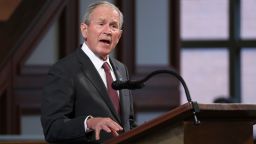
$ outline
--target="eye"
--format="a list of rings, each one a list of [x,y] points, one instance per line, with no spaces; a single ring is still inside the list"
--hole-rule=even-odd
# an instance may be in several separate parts
[[[104,22],[103,21],[99,21],[95,23],[98,25],[101,26],[105,25],[104,24]]]
[[[117,24],[113,24],[112,23],[111,28],[116,30],[117,29],[119,28]]]

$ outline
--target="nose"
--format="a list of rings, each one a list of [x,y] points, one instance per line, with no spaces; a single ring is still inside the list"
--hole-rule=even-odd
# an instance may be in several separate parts
[[[112,34],[112,30],[110,26],[109,25],[105,25],[103,33],[104,31],[104,33],[109,35]]]

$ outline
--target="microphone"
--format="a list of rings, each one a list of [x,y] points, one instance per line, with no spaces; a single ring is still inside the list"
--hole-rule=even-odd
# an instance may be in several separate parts
[[[136,81],[132,80],[134,81],[126,80],[128,81],[122,81],[118,80],[113,82],[112,84],[112,88],[116,90],[127,89],[133,90],[136,89],[140,89],[144,87],[145,86],[144,82],[148,81],[150,78],[156,75],[166,73],[166,74],[170,74],[176,77],[181,83],[185,91],[186,96],[187,100],[192,106],[193,111],[194,123],[196,125],[200,124],[200,122],[197,117],[196,113],[199,113],[199,107],[197,103],[198,102],[192,101],[189,91],[185,82],[183,78],[177,73],[173,70],[157,70],[152,72],[144,78],[140,80]]]
[[[140,89],[144,87],[145,86],[144,83],[141,83],[136,81],[132,81],[128,80],[129,81],[114,81],[112,84],[112,88],[116,90],[127,89],[133,90],[136,89]]]

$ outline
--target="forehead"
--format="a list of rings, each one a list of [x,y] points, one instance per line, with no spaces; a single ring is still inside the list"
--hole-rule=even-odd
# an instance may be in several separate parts
[[[117,10],[114,8],[108,5],[100,5],[96,7],[92,12],[90,17],[92,18],[90,19],[106,18],[111,18],[111,19],[119,22],[120,20],[120,16]]]

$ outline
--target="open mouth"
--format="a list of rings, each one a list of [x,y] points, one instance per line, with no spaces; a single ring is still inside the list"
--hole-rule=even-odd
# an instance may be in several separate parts
[[[102,39],[99,41],[105,44],[110,44],[112,42],[110,40],[106,39]]]

